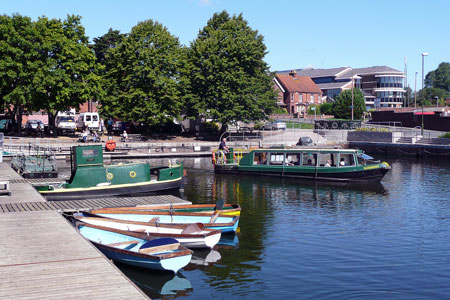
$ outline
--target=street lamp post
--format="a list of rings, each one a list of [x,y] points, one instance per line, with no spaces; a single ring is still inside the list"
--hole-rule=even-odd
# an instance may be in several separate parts
[[[351,77],[352,83],[352,99],[351,114],[351,118],[353,122],[354,119],[354,87],[353,72],[353,67],[352,69],[352,79]]]
[[[418,72],[415,72],[415,83],[414,98],[414,110],[416,109],[416,105],[417,91],[416,93],[417,85],[417,76]]]
[[[421,90],[422,98],[422,119],[421,134],[423,137],[424,127],[424,97],[425,99],[424,90],[424,57],[429,55],[427,54],[429,53],[425,52],[421,54],[422,56],[422,92]]]

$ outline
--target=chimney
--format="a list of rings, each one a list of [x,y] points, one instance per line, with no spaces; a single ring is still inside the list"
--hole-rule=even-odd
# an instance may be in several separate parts
[[[289,75],[293,77],[295,79],[297,79],[297,74],[296,70],[291,70],[289,73]]]

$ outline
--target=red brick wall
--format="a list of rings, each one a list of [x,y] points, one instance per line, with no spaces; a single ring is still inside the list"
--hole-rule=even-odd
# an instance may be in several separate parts
[[[78,112],[81,113],[85,112],[89,112],[89,102],[85,102],[79,106],[79,108]],[[98,112],[98,108],[97,107],[98,103],[93,101],[91,103],[91,112]]]

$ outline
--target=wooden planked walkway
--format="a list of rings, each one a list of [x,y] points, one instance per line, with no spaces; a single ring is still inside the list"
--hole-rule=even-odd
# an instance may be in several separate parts
[[[144,299],[148,298],[93,246],[79,234],[76,230],[58,211],[71,211],[112,206],[128,206],[170,203],[191,203],[171,195],[137,197],[105,198],[71,201],[47,201],[31,186],[30,181],[22,178],[5,163],[0,163],[0,178],[10,181],[11,196],[0,196],[0,299]]]
[[[76,231],[61,215],[54,211],[40,211],[38,212],[6,213],[0,215],[0,264],[0,299],[144,299],[148,297],[138,289],[119,271],[93,246],[80,235]]]
[[[7,196],[0,196],[0,213],[20,212],[50,210],[67,211],[73,211],[106,207],[129,206],[145,205],[158,204],[177,203],[190,204],[191,202],[183,200],[173,195],[158,195],[156,196],[124,197],[116,198],[103,198],[83,200],[57,201],[45,201],[42,197],[41,201],[5,203],[7,201],[2,201],[3,199],[7,199]]]

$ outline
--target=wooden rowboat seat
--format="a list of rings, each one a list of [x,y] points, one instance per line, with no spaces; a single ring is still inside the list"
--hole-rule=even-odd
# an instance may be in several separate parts
[[[136,240],[132,240],[130,241],[126,241],[114,243],[108,244],[106,244],[106,246],[110,246],[112,247],[124,245],[135,244],[136,244],[140,242]]]
[[[172,244],[164,245],[140,249],[139,250],[140,253],[148,253],[146,254],[154,253],[165,252],[179,249],[180,243],[174,243]]]

